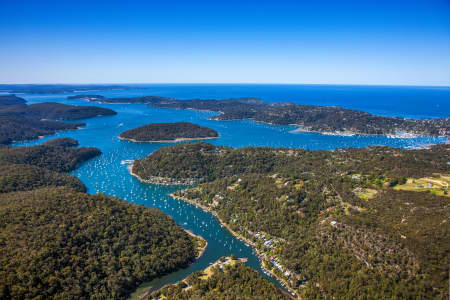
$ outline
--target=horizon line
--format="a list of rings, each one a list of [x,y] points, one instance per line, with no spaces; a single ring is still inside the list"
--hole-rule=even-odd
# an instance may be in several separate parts
[[[381,86],[404,87],[450,87],[450,83],[448,84],[380,84],[373,84],[351,83],[287,83],[265,82],[260,83],[244,82],[219,82],[215,83],[207,82],[195,82],[197,83],[189,82],[144,82],[138,83],[128,82],[124,83],[112,82],[108,82],[100,83],[102,82],[82,83],[73,82],[61,83],[46,82],[44,83],[0,83],[0,87],[2,85],[87,85],[85,86],[94,85],[106,85],[104,86],[113,85],[174,85],[306,85],[329,86]]]

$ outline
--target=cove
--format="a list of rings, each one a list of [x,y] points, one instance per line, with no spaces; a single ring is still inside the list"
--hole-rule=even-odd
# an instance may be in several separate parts
[[[129,174],[125,160],[135,160],[146,156],[159,148],[174,144],[148,143],[135,143],[118,139],[118,135],[123,131],[154,122],[167,122],[186,121],[213,128],[219,132],[220,138],[208,141],[213,144],[236,147],[259,146],[286,147],[329,150],[337,148],[354,147],[365,147],[371,145],[387,145],[397,147],[408,147],[426,144],[442,143],[449,140],[448,138],[422,137],[411,139],[391,139],[386,137],[350,136],[352,137],[330,136],[314,133],[290,133],[297,127],[289,126],[276,126],[248,121],[211,121],[207,120],[211,113],[186,110],[154,109],[141,105],[129,105],[125,104],[109,105],[90,103],[80,100],[67,100],[66,95],[26,95],[19,95],[28,100],[30,104],[50,101],[78,105],[92,105],[111,108],[119,113],[115,116],[99,117],[81,121],[88,125],[80,130],[60,132],[54,136],[15,145],[33,145],[57,137],[70,137],[78,140],[81,146],[97,147],[102,151],[102,155],[87,162],[70,174],[79,177],[87,187],[89,193],[103,193],[121,198],[132,203],[158,208],[170,216],[181,226],[206,239],[208,246],[203,256],[187,268],[155,280],[146,284],[156,288],[182,279],[191,273],[204,268],[216,261],[219,257],[234,254],[239,257],[248,257],[247,264],[256,270],[262,275],[278,285],[277,281],[265,275],[262,271],[259,260],[251,248],[233,236],[217,221],[213,215],[183,201],[173,199],[167,195],[181,188],[177,187],[154,185],[141,182]]]

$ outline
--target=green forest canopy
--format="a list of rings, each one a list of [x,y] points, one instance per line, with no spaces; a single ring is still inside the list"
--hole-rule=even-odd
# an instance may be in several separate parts
[[[425,299],[448,298],[448,253],[450,249],[448,216],[450,211],[447,197],[437,196],[430,193],[392,190],[392,187],[410,177],[417,178],[449,173],[450,145],[437,145],[429,149],[415,150],[406,150],[387,147],[373,147],[362,149],[340,149],[333,151],[313,151],[298,149],[250,148],[236,149],[203,143],[177,145],[160,149],[149,156],[134,163],[133,171],[144,179],[153,176],[164,176],[176,178],[193,178],[206,183],[176,194],[210,208],[235,231],[256,243],[258,249],[267,255],[268,267],[278,272],[270,260],[276,260],[292,273],[284,277],[306,298],[326,297],[345,298],[357,298],[361,296],[378,299],[419,297]],[[262,244],[271,238],[260,239],[255,236],[258,232],[267,234],[274,239],[275,246],[271,248]],[[369,196],[363,197],[367,190],[376,191]]]
[[[149,124],[120,133],[120,138],[143,142],[148,141],[174,140],[182,138],[190,138],[188,139],[197,138],[205,138],[218,137],[217,131],[203,126],[187,122],[178,122],[174,123],[155,123]]]

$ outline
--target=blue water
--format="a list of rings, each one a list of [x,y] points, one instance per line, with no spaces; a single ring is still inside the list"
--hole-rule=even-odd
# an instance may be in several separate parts
[[[23,95],[31,103],[51,101],[79,105],[94,105],[111,108],[119,113],[115,116],[101,117],[84,120],[87,126],[80,130],[60,132],[54,136],[16,145],[34,145],[55,137],[71,137],[77,139],[81,146],[92,146],[101,149],[102,155],[87,162],[72,173],[83,181],[88,188],[89,193],[99,192],[119,197],[130,202],[158,208],[168,214],[180,225],[204,237],[209,242],[205,254],[188,268],[149,283],[156,287],[179,280],[191,273],[204,268],[222,256],[233,253],[240,257],[248,257],[247,264],[262,273],[259,262],[252,249],[235,238],[224,229],[212,215],[184,202],[170,198],[166,195],[180,188],[147,184],[140,182],[128,173],[126,166],[120,163],[124,160],[132,160],[144,157],[156,150],[169,144],[136,143],[119,140],[117,137],[122,131],[153,122],[189,121],[216,129],[220,134],[220,138],[208,141],[214,144],[237,147],[258,146],[289,147],[315,149],[332,149],[346,147],[363,147],[371,145],[388,145],[396,147],[405,147],[447,142],[448,138],[424,137],[409,139],[392,139],[385,137],[372,137],[360,136],[344,137],[323,135],[314,133],[291,133],[293,126],[275,126],[249,121],[210,121],[206,119],[214,113],[192,111],[148,108],[144,105],[129,105],[125,104],[107,105],[76,100],[66,100],[67,95]],[[220,98],[250,96],[260,97],[267,101],[293,101],[300,103],[326,105],[337,105],[395,116],[434,117],[450,117],[450,88],[388,87],[330,86],[252,85],[151,85],[139,90],[95,91],[89,92],[109,96],[160,95],[185,99],[194,98]]]

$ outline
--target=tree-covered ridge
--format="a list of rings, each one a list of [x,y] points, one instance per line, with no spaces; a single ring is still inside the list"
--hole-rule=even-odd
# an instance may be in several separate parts
[[[73,130],[86,125],[82,123],[65,123],[54,121],[46,121],[24,118],[19,116],[3,115],[0,114],[0,145],[6,145],[14,142],[32,140],[41,137],[55,134],[58,130]]]
[[[72,100],[76,99],[80,99],[90,101],[100,101],[105,98],[105,97],[101,95],[89,94],[80,94],[78,95],[68,96],[67,99]]]
[[[71,123],[69,124],[56,121],[57,120],[74,120],[94,117],[102,115],[103,116],[117,114],[112,110],[98,107],[88,106],[74,106],[55,103],[43,103],[27,105],[25,99],[13,96],[0,96],[0,145],[4,145],[19,141],[24,141],[38,138],[42,136],[53,135],[59,130],[76,129],[86,124],[80,123]]]
[[[70,187],[80,192],[85,192],[86,189],[84,185],[78,178],[39,167],[30,165],[20,164],[2,164],[0,167],[0,193],[6,193],[18,191],[26,191],[36,189],[42,187],[54,187],[65,186]]]
[[[84,94],[86,95],[81,95],[69,96],[66,98],[71,99],[81,99],[89,101],[104,103],[112,103],[119,104],[117,103],[135,104],[147,104],[157,102],[163,102],[167,100],[171,101],[177,99],[173,98],[170,98],[158,96],[153,96],[131,97],[123,97],[107,98],[103,96],[94,94]]]
[[[302,126],[302,130],[337,134],[350,133],[377,135],[395,134],[399,132],[404,132],[421,135],[440,136],[450,136],[450,118],[434,119],[411,119],[377,116],[366,112],[331,106],[298,105],[293,103],[281,102],[264,102],[257,98],[241,98],[218,100],[206,100],[202,99],[182,100],[172,98],[153,96],[144,96],[142,97],[118,98],[104,98],[97,101],[105,103],[145,103],[153,107],[205,110],[217,112],[221,114],[210,119],[219,120],[239,120],[246,119],[280,125],[296,124]]]
[[[84,162],[101,154],[100,150],[96,148],[86,147],[76,148],[72,146],[78,145],[76,141],[71,139],[56,139],[36,146],[14,147],[6,146],[0,147],[0,164],[25,164],[32,165],[58,172],[68,172],[73,170],[80,166]]]
[[[151,294],[147,299],[181,299],[185,300],[192,299],[200,300],[239,299],[269,299],[273,300],[278,299],[291,299],[269,282],[258,275],[256,271],[246,266],[242,263],[229,263],[225,258],[221,258],[214,266],[208,267],[207,276],[204,271],[197,272],[188,276],[186,279],[179,283],[167,286]]]
[[[120,138],[129,140],[142,142],[149,141],[174,141],[180,139],[190,139],[199,138],[197,139],[218,137],[217,131],[203,126],[187,122],[178,122],[174,123],[155,123],[149,124],[125,131],[120,134]]]
[[[391,188],[407,179],[449,173],[450,145],[440,145],[420,150],[406,150],[387,147],[372,147],[364,149],[344,149],[332,151],[313,151],[298,149],[249,148],[237,149],[218,147],[203,143],[172,146],[158,151],[136,164],[150,176],[161,165],[158,175],[182,178],[186,176],[207,181],[198,187],[178,192],[178,196],[213,211],[234,231],[255,244],[264,261],[264,265],[278,276],[289,282],[290,286],[307,299],[317,297],[342,299],[361,298],[373,299],[410,298],[439,299],[448,297],[448,271],[450,244],[449,207],[448,198],[421,192],[396,191]]]
[[[9,105],[21,105],[26,103],[27,101],[24,99],[20,97],[18,97],[14,95],[6,95],[4,96],[0,96],[0,106]]]
[[[17,191],[26,191],[44,187],[54,187],[65,186],[70,187],[79,192],[84,192],[86,189],[84,185],[78,178],[61,173],[73,170],[85,161],[100,154],[99,150],[95,148],[73,148],[79,145],[76,140],[69,138],[60,138],[47,141],[38,146],[26,147],[0,147],[0,193],[5,193]]]
[[[194,260],[196,254],[194,245],[190,237],[169,217],[158,210],[135,205],[103,195],[91,195],[80,193],[68,188],[46,188],[25,192],[9,193],[0,195],[0,285],[0,299],[78,299],[82,298],[101,299],[123,299],[135,289],[138,284],[186,266]]]
[[[331,151],[315,151],[300,149],[257,147],[251,147],[236,149],[215,145],[203,143],[186,143],[162,148],[157,150],[147,157],[134,161],[132,172],[143,179],[148,180],[155,176],[177,179],[191,179],[198,182],[210,181],[224,177],[247,173],[257,173],[261,174],[274,173],[279,173],[291,178],[306,177],[311,172],[333,172],[337,174],[363,173],[382,180],[386,177],[394,184],[408,177],[421,177],[438,172],[449,172],[447,145],[438,145],[429,150],[405,150],[379,146],[360,149],[356,148],[342,149]]]
[[[92,106],[77,106],[69,105],[53,102],[42,103],[27,105],[16,105],[0,106],[0,114],[5,115],[9,115],[38,120],[44,119],[53,120],[73,120],[84,119],[99,116],[105,116],[118,114],[116,112],[110,109]]]
[[[197,239],[189,235],[169,217],[158,210],[135,205],[104,195],[91,195],[84,193],[85,187],[77,178],[57,172],[73,170],[86,160],[101,153],[97,148],[76,148],[78,141],[68,138],[49,140],[39,146],[23,147],[0,147],[0,279],[0,299],[125,299],[140,283],[185,267],[198,256]]]

